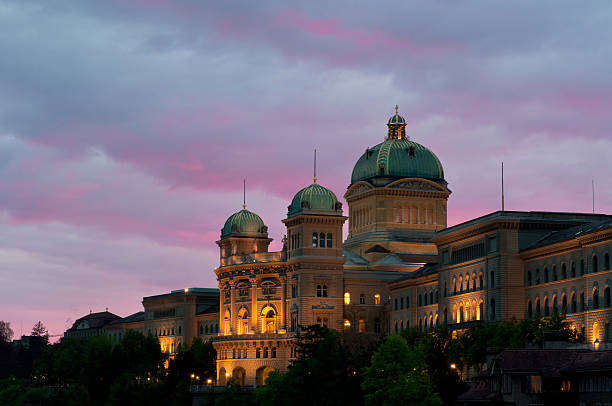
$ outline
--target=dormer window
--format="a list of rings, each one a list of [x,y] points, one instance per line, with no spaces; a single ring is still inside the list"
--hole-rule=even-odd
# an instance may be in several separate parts
[[[414,146],[412,146],[407,149],[408,151],[408,153],[410,157],[414,157],[415,155],[416,150]]]

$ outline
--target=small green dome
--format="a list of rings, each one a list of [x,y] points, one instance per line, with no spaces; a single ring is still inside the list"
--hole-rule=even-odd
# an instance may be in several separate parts
[[[359,159],[354,167],[351,178],[351,184],[361,180],[365,180],[379,176],[406,177],[418,177],[437,181],[445,179],[442,165],[434,153],[427,148],[415,142],[405,139],[387,139],[387,140],[367,150]]]
[[[332,191],[316,183],[314,183],[296,193],[288,209],[288,218],[299,213],[304,210],[329,211],[334,211],[341,210],[342,206],[335,195]]]
[[[258,234],[267,236],[267,228],[260,216],[250,211],[244,209],[231,215],[226,221],[221,231],[221,239],[226,238],[235,234]]]
[[[406,124],[405,120],[403,117],[396,113],[395,115],[391,116],[389,120],[388,119],[388,124]]]

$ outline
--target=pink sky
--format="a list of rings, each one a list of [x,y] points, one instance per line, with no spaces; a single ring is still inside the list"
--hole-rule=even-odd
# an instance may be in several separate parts
[[[448,211],[450,225],[499,209],[500,162],[505,161],[506,209],[591,212],[591,179],[596,181],[596,212],[611,213],[612,81],[608,68],[612,65],[612,5],[607,2],[530,2],[458,4],[403,2],[381,8],[377,2],[355,4],[351,2],[296,7],[283,2],[221,2],[211,5],[197,1],[63,2],[62,6],[13,0],[0,6],[0,42],[0,114],[0,319],[10,321],[16,333],[27,332],[38,319],[59,335],[78,317],[107,308],[122,317],[140,310],[142,297],[185,287],[217,287],[213,271],[219,258],[215,243],[225,219],[242,206],[242,179],[246,177],[248,207],[262,216],[279,250],[286,210],[294,193],[312,181],[312,149],[319,149],[319,182],[343,197],[353,166],[363,150],[384,140],[387,120],[398,103],[411,138],[434,151],[443,164],[452,193]]]

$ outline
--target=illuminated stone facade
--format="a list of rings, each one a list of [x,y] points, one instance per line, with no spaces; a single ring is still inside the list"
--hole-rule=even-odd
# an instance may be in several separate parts
[[[159,337],[163,350],[172,355],[180,344],[189,344],[194,337],[211,338],[217,351],[217,384],[226,384],[229,378],[240,385],[261,385],[272,369],[286,370],[294,353],[295,335],[301,325],[320,324],[342,332],[345,339],[365,339],[414,327],[426,329],[443,323],[456,331],[485,322],[518,319],[539,314],[566,313],[572,325],[584,332],[589,345],[607,347],[612,338],[610,301],[612,240],[612,216],[588,214],[532,212],[496,212],[447,228],[447,201],[450,196],[441,163],[431,150],[407,138],[404,119],[397,113],[389,119],[387,140],[364,151],[354,167],[344,199],[348,202],[347,218],[335,194],[315,181],[295,194],[283,221],[286,231],[282,252],[267,252],[271,241],[262,218],[244,207],[226,220],[219,241],[220,263],[216,273],[220,290],[194,288],[143,298],[145,310],[142,320],[126,318],[107,327],[116,336],[128,329],[137,329]],[[343,243],[343,224],[348,220],[348,237]]]

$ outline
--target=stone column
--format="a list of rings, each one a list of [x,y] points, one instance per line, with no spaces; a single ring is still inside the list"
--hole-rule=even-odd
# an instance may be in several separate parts
[[[285,330],[286,330],[286,308],[287,296],[286,292],[287,286],[286,275],[282,275],[280,276],[281,288],[281,293],[280,320],[281,322],[280,329]]]
[[[254,333],[258,333],[258,315],[257,284],[257,279],[255,278],[250,279],[251,287],[251,330]]]
[[[232,281],[228,284],[230,285],[231,292],[230,313],[231,311],[230,320],[230,334],[234,334],[236,331],[236,322],[237,318],[236,311],[236,285],[234,281]]]

